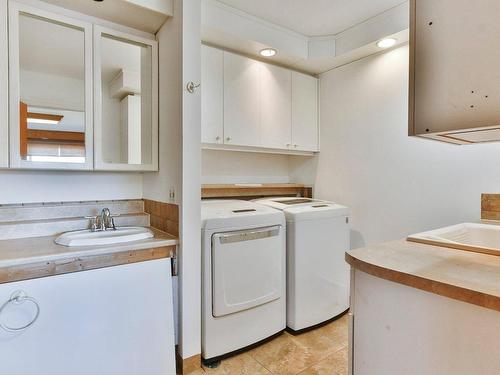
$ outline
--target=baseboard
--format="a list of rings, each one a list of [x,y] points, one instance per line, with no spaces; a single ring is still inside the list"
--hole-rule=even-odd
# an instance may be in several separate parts
[[[201,369],[201,354],[199,354],[183,359],[178,352],[176,347],[176,366],[177,374],[184,375],[188,375],[193,372],[197,370]]]

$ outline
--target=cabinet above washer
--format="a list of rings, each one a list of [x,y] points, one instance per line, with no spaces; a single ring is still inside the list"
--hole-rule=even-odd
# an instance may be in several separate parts
[[[319,151],[318,96],[318,82],[317,78],[212,47],[202,45],[202,148],[242,151],[294,154],[311,154]]]

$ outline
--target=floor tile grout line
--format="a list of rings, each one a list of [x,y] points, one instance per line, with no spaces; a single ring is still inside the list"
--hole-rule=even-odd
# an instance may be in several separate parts
[[[303,374],[306,370],[310,369],[315,366],[326,360],[331,356],[347,348],[347,345],[346,345],[341,348],[332,352],[322,359],[302,370],[298,373],[295,375],[298,375]]]

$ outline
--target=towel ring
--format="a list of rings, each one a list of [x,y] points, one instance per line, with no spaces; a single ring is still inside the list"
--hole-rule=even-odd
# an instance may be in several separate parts
[[[0,318],[4,309],[11,304],[18,305],[24,304],[25,302],[29,302],[33,304],[36,308],[36,312],[34,318],[27,324],[23,326],[17,327],[11,327],[5,324],[0,321],[0,328],[8,332],[18,332],[26,329],[33,325],[37,320],[40,314],[40,307],[38,303],[34,298],[29,296],[23,291],[16,291],[11,295],[10,299],[3,304],[0,308]]]

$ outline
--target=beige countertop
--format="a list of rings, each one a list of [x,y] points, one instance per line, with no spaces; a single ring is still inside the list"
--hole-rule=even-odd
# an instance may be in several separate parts
[[[154,238],[131,242],[111,245],[68,247],[56,244],[54,241],[57,236],[36,237],[4,240],[0,240],[0,283],[23,280],[33,278],[106,267],[149,260],[164,258],[173,256],[173,247],[178,244],[178,238],[150,227],[154,234]]]
[[[447,297],[495,310],[500,311],[500,256],[476,253],[400,240],[348,251],[346,255],[346,261],[354,268],[378,277]]]

